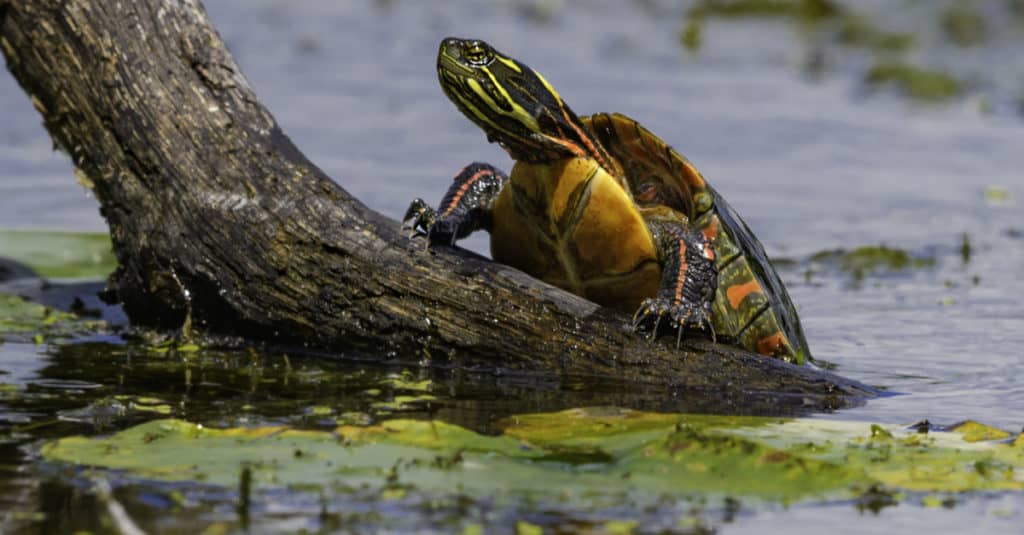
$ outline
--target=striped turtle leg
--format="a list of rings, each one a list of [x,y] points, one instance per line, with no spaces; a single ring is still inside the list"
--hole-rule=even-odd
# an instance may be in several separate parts
[[[466,167],[455,176],[454,181],[442,200],[438,209],[433,209],[424,201],[418,198],[413,200],[403,219],[403,228],[411,229],[413,234],[422,233],[427,235],[430,244],[442,243],[452,245],[457,241],[480,229],[489,230],[491,226],[491,212],[494,201],[509,178],[504,172],[486,163],[475,162]]]
[[[658,255],[662,265],[662,279],[660,289],[655,297],[644,299],[634,317],[634,329],[653,318],[655,323],[650,336],[654,337],[663,318],[668,318],[671,327],[677,330],[677,346],[684,330],[691,327],[711,330],[711,310],[717,287],[717,269],[715,265],[715,254],[710,241],[698,230],[693,229],[680,221],[658,217],[647,217],[647,223],[658,250]]]

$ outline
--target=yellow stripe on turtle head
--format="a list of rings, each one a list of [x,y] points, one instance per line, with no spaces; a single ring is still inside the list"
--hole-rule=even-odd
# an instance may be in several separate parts
[[[518,73],[522,73],[522,70],[517,63],[513,59],[505,57],[500,55],[496,55],[495,58],[496,60],[501,62],[507,66],[511,70]]]
[[[492,115],[496,114],[507,117],[517,122],[531,132],[539,132],[540,128],[536,118],[516,102],[495,75],[489,69],[484,71],[491,83],[486,85],[474,79],[468,79],[467,84],[487,105],[486,112]]]

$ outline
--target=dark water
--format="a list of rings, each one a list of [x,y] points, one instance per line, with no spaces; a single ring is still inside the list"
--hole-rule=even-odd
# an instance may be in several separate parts
[[[867,54],[825,46],[825,74],[810,76],[806,65],[820,53],[814,32],[782,20],[711,21],[705,28],[701,52],[689,55],[678,42],[684,9],[667,2],[427,2],[397,1],[305,2],[212,0],[206,8],[264,102],[309,157],[365,203],[395,218],[413,197],[439,199],[452,174],[471,160],[485,160],[509,169],[508,158],[455,110],[438,89],[433,59],[442,36],[482,37],[542,72],[579,114],[614,110],[635,117],[687,155],[748,222],[773,257],[796,260],[782,271],[815,355],[837,365],[841,374],[905,394],[821,417],[909,424],[922,419],[944,424],[971,418],[1017,432],[1024,424],[1024,210],[1024,123],[1010,104],[1014,92],[1024,90],[1024,55],[1013,52],[1020,43],[1001,33],[985,47],[963,51],[929,43],[937,38],[924,28],[941,3],[871,1],[855,4],[891,24],[918,30],[926,44],[914,56],[977,80],[964,95],[940,106],[915,103],[891,91],[869,92],[860,81]],[[0,227],[104,229],[94,202],[75,184],[66,157],[54,152],[34,109],[9,77],[0,76]],[[899,506],[877,517],[860,515],[853,507],[801,507],[742,516],[723,532],[898,532],[982,530],[1011,532],[1024,513],[1018,496],[973,499],[949,512]],[[2,381],[92,399],[92,388],[112,389],[111,378],[70,371],[65,349],[10,343],[0,345]],[[903,249],[918,258],[935,258],[931,267],[854,275],[806,260],[817,251],[880,244]],[[517,399],[532,397],[504,386],[484,388],[476,410],[460,406],[484,427],[494,411],[494,392]],[[259,416],[294,421],[290,411],[312,402],[329,404],[334,397],[314,388],[298,403]],[[0,401],[0,418],[10,423],[40,420],[38,404],[28,412]],[[39,436],[61,436],[71,424],[60,423]],[[475,237],[466,246],[486,252],[486,238]],[[22,474],[27,468],[17,460],[2,469]],[[543,396],[528,409],[543,410],[551,400]],[[965,234],[971,246],[968,257],[960,249]],[[225,416],[238,409],[226,401]]]

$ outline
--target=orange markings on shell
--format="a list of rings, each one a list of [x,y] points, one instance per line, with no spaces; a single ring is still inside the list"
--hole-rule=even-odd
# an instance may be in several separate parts
[[[702,190],[706,188],[706,184],[700,173],[695,168],[692,164],[683,157],[679,155],[679,159],[684,167],[684,179],[696,188]]]
[[[726,295],[731,307],[736,310],[739,310],[740,305],[745,298],[752,293],[759,292],[763,292],[761,285],[756,280],[752,279],[747,282],[729,287],[726,291]]]
[[[719,220],[716,214],[711,216],[708,220],[707,224],[700,230],[709,241],[714,242],[718,236],[719,228]]]
[[[780,347],[783,347],[786,343],[786,337],[782,332],[778,331],[757,341],[757,353],[764,355],[774,355]]]

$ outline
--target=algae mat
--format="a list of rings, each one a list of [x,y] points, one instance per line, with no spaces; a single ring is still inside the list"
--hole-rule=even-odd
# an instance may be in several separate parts
[[[490,437],[441,421],[394,419],[367,426],[341,426],[331,431],[268,427],[214,429],[176,419],[153,420],[106,437],[66,437],[42,446],[42,457],[51,462],[122,471],[143,479],[172,482],[191,481],[233,488],[243,479],[255,489],[319,487],[334,492],[353,490],[376,492],[383,499],[400,498],[406,492],[461,494],[478,498],[510,493],[540,500],[602,502],[627,496],[636,505],[670,496],[737,497],[747,501],[791,504],[811,500],[842,500],[881,493],[893,500],[912,498],[926,505],[952,493],[975,491],[1024,491],[1024,438],[971,421],[942,431],[826,420],[658,414],[611,408],[591,408],[513,417],[501,421],[502,433]]]

